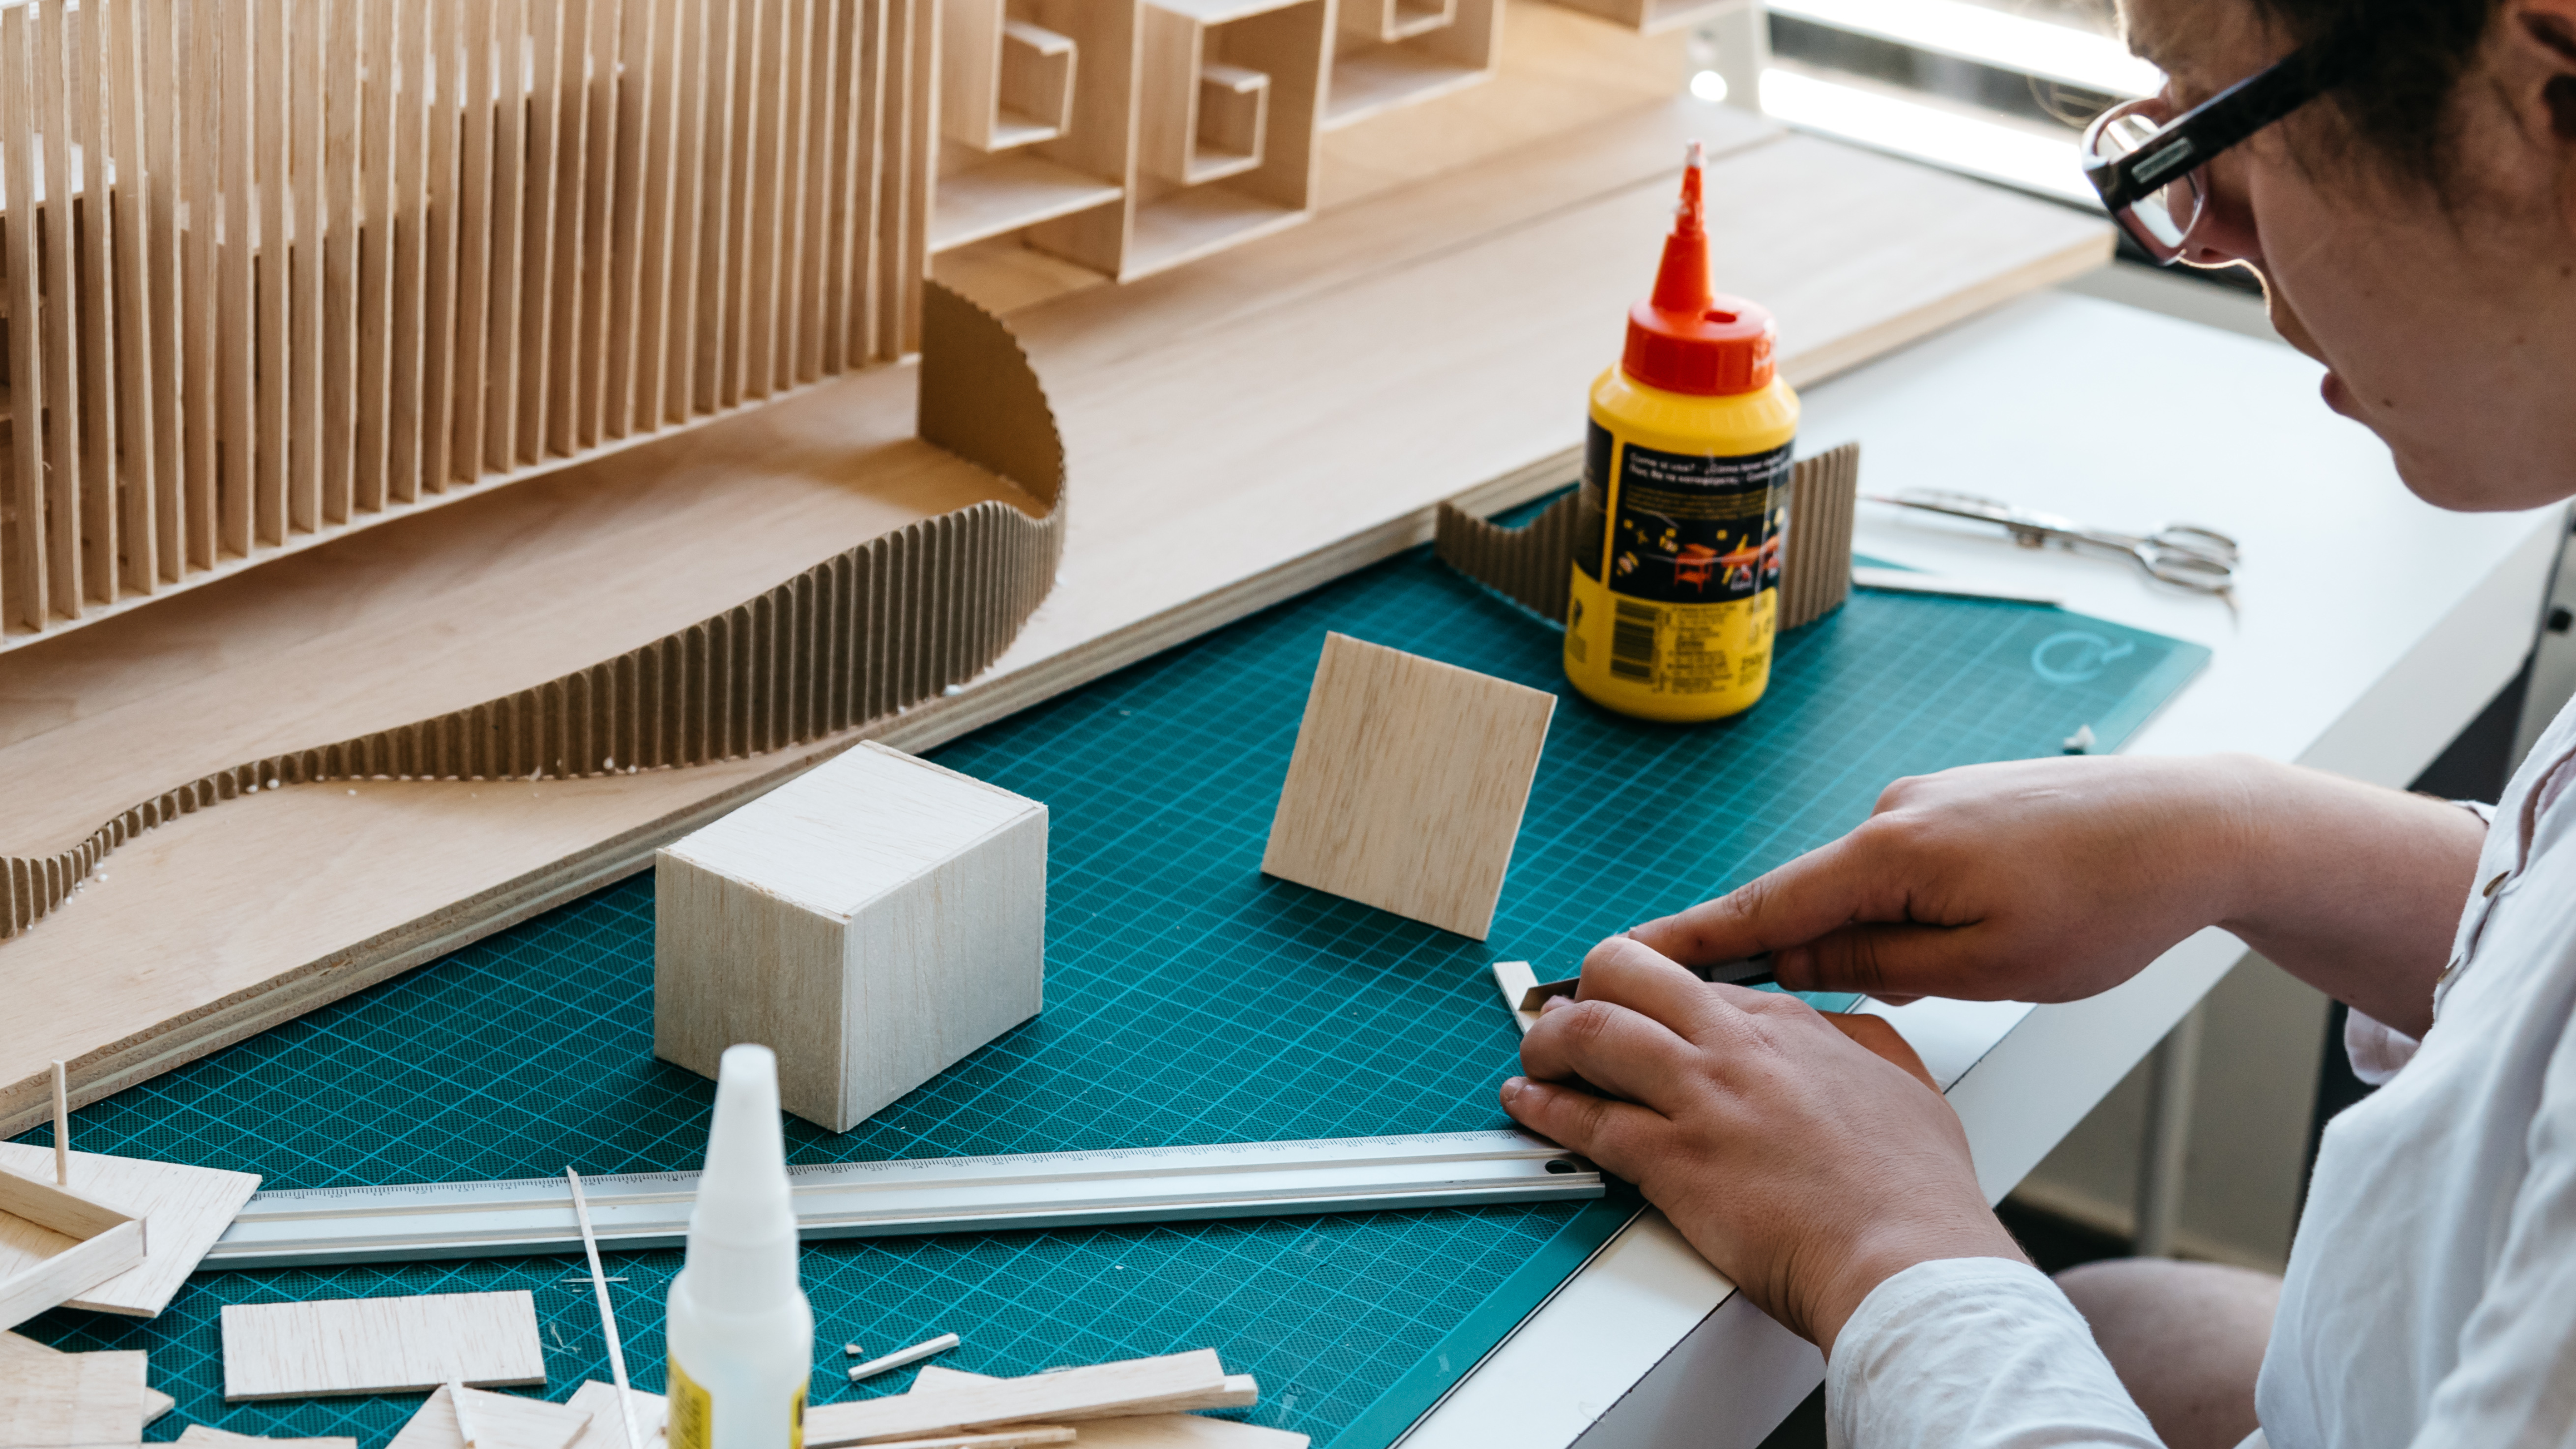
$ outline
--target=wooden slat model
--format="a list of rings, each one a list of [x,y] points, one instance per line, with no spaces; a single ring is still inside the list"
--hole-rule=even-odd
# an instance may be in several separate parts
[[[63,1306],[135,1317],[156,1317],[259,1185],[259,1175],[76,1151],[70,1154],[71,1185],[97,1200],[144,1221],[151,1252],[140,1265],[78,1291]],[[0,1170],[30,1177],[52,1170],[51,1149],[0,1142]],[[33,1257],[0,1234],[0,1278],[32,1265]]]
[[[0,1329],[10,1328],[139,1266],[146,1260],[148,1245],[145,1221],[76,1190],[12,1172],[0,1171]]]
[[[921,267],[903,192],[927,184],[929,136],[888,121],[889,94],[922,90],[887,46],[918,31],[933,0],[553,0],[500,6],[365,0],[303,5],[207,0],[183,13],[136,0],[32,0],[0,10],[0,273],[5,273],[8,446],[0,449],[0,650],[333,536],[766,399],[912,350]]]
[[[0,1332],[0,1380],[6,1380],[13,1374],[31,1375],[39,1371],[35,1366],[36,1361],[64,1356],[61,1351],[15,1333]],[[175,1408],[175,1400],[167,1394],[146,1386],[142,1395],[142,1422],[147,1425]],[[0,1435],[0,1443],[5,1443],[5,1437]]]
[[[1227,1389],[1205,1396],[1207,1403],[1171,1403],[1156,1412],[1107,1411],[1052,1416],[1079,1427],[1079,1442],[1087,1449],[1305,1449],[1310,1437],[1294,1432],[1201,1415],[1189,1409],[1226,1409],[1250,1407],[1258,1401],[1257,1387],[1249,1375],[1229,1376]],[[997,1382],[993,1377],[933,1365],[921,1371],[908,1392],[914,1394],[941,1392],[968,1384]]]
[[[584,1440],[597,1420],[590,1407],[577,1403],[560,1405],[537,1399],[467,1388],[462,1391],[475,1436],[473,1449],[565,1449]],[[452,1385],[436,1389],[388,1443],[387,1449],[466,1449]]]
[[[220,1309],[226,1401],[423,1391],[455,1380],[471,1387],[543,1384],[547,1374],[530,1293],[519,1291],[228,1305]]]
[[[145,1420],[146,1353],[126,1351],[0,1357],[0,1449],[97,1449],[138,1443]]]
[[[901,1395],[815,1406],[807,1410],[804,1439],[809,1449],[928,1437],[941,1432],[1067,1416],[1093,1410],[1157,1411],[1175,1399],[1222,1392],[1227,1378],[1213,1349],[1062,1370],[1057,1372],[955,1385],[934,1393]]]
[[[543,779],[610,775],[751,756],[822,738],[897,711],[974,676],[997,657],[1051,586],[1062,545],[1063,459],[1041,391],[1001,324],[963,299],[935,286],[926,300],[935,343],[922,359],[921,435],[1022,484],[1048,511],[1036,518],[1004,501],[980,502],[873,537],[715,616],[573,673],[388,730],[231,764],[128,805],[67,851],[0,861],[0,939],[24,930],[53,909],[118,845],[179,815],[278,786],[351,779]]]
[[[1324,645],[1262,861],[1262,871],[1481,940],[1489,930],[1557,698],[1543,691],[1330,632]]]
[[[833,1132],[844,1132],[1039,1011],[1043,1000],[1048,815],[1042,803],[869,741],[662,850],[655,870],[654,1054],[712,1079],[728,1046],[756,1042],[777,1052],[782,1107]]]

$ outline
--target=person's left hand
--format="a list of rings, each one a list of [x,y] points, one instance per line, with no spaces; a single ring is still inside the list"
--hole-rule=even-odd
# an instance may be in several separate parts
[[[2023,1257],[2017,1245],[1988,1208],[1976,1180],[1963,1127],[1945,1099],[1894,1057],[1894,1032],[1875,1050],[1792,996],[1706,983],[1636,940],[1616,936],[1587,955],[1576,1001],[1552,1003],[1522,1044],[1524,1071],[1501,1087],[1503,1106],[1519,1123],[1638,1185],[1705,1257],[1774,1318],[1829,1351],[1844,1322],[1878,1283],[1917,1262],[1956,1257]]]

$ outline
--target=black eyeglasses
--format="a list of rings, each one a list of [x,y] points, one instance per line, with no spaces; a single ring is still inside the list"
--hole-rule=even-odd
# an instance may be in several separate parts
[[[2205,167],[2212,159],[2314,100],[2348,77],[2354,47],[2343,37],[2332,35],[2306,46],[2176,118],[2166,119],[2171,103],[2161,95],[2129,101],[2102,113],[2085,131],[2081,152],[2086,175],[2115,219],[2160,264],[2179,259],[2206,203]]]

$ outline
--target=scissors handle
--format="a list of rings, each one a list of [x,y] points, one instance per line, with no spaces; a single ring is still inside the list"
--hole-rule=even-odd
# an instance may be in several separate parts
[[[2232,563],[2192,549],[2180,548],[2165,543],[2159,538],[2149,538],[2128,550],[2151,577],[2161,582],[2198,592],[2224,594],[2232,588],[2234,568]]]

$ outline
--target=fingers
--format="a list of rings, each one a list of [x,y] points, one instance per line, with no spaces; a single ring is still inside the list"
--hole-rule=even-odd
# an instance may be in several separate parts
[[[1581,968],[1578,1001],[1606,1001],[1649,1016],[1683,1038],[1695,1038],[1718,1007],[1708,985],[1683,966],[1628,935],[1604,939],[1588,953]]]
[[[1937,1093],[1940,1089],[1918,1054],[1890,1023],[1879,1017],[1838,1013],[1825,1015],[1824,1020],[1862,1047],[1899,1067]]]
[[[1555,1084],[1516,1077],[1503,1083],[1500,1096],[1505,1110],[1524,1127],[1582,1156],[1627,1181],[1636,1182],[1655,1158],[1670,1129],[1670,1122],[1650,1109]]]
[[[1932,995],[1961,999],[1994,999],[1998,993],[1992,968],[1995,949],[1990,933],[1976,925],[1956,926],[1863,923],[1840,926],[1804,944],[1775,951],[1773,964],[1776,978],[1786,989],[1806,991],[1857,991],[1890,1001]]]
[[[1581,1081],[1607,1094],[1668,1112],[1686,1098],[1695,1054],[1690,1044],[1655,1019],[1609,1002],[1587,1001],[1546,1012],[1522,1041],[1521,1058],[1525,1075],[1544,1082]]]
[[[1867,869],[1866,848],[1848,835],[1776,869],[1726,895],[1631,929],[1627,935],[1677,962],[1699,965],[1800,945],[1852,921],[1871,917],[1887,892],[1884,873]]]

